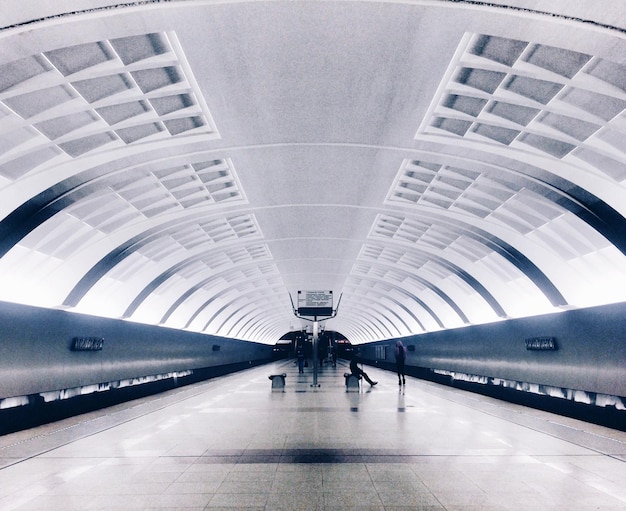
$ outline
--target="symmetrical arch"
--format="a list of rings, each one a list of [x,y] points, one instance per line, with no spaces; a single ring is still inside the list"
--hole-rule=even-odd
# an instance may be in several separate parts
[[[299,290],[332,290],[342,306],[324,328],[340,331],[355,343],[626,300],[626,7],[596,1],[531,9],[507,0],[497,3],[465,1],[311,2],[168,1],[103,2],[101,7],[67,12],[47,5],[48,18],[40,18],[38,2],[5,11],[0,34],[0,299],[116,317],[273,344],[284,332],[306,326],[294,317],[290,299]]]

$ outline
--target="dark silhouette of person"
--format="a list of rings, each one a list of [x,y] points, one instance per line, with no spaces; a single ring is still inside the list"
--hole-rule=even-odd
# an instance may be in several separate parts
[[[350,372],[354,375],[359,379],[362,377],[372,386],[376,385],[379,382],[372,381],[366,373],[358,366],[359,358],[357,354],[355,353],[352,358],[350,362]]]
[[[403,345],[402,341],[398,340],[395,347],[395,354],[396,366],[398,378],[398,385],[405,385],[405,364],[407,351],[405,346]]]
[[[305,354],[305,350],[303,345],[301,344],[303,343],[298,343],[296,350],[296,357],[297,357],[299,373],[304,373]]]

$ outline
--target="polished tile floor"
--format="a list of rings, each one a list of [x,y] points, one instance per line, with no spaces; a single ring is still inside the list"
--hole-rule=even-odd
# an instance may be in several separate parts
[[[394,374],[374,368],[365,368],[379,385],[347,393],[344,384],[345,363],[321,370],[314,388],[311,370],[300,376],[292,361],[283,361],[0,438],[0,510],[82,510],[390,510],[468,511],[513,510],[626,510],[626,434],[410,378],[404,388],[399,388]],[[285,391],[271,390],[270,374],[287,372]]]

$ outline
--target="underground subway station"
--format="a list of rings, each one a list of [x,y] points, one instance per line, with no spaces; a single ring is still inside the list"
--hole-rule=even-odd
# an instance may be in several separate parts
[[[0,511],[213,511],[585,511],[626,510],[626,2],[599,0],[141,0],[4,0],[0,12]]]

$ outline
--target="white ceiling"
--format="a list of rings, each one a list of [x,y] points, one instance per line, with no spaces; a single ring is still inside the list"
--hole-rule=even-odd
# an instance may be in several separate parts
[[[622,2],[513,0],[491,3],[469,1],[192,1],[150,2],[5,0],[0,17],[0,299],[156,324],[267,343],[308,323],[295,317],[291,305],[299,290],[332,290],[337,313],[324,327],[342,333],[355,343],[626,300],[626,5]]]

